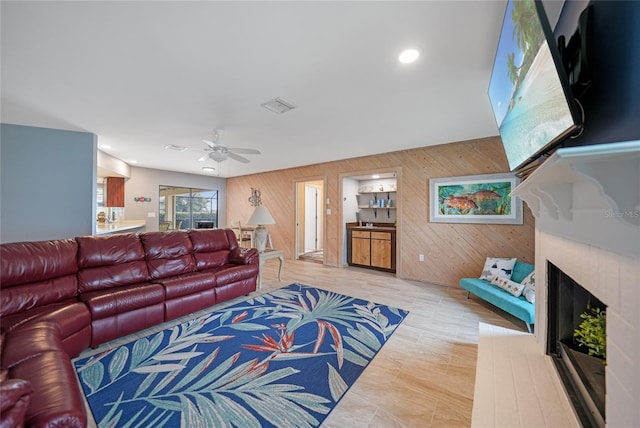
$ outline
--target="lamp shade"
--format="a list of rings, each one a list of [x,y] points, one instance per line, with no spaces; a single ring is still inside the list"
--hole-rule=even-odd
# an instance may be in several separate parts
[[[247,223],[250,225],[267,225],[276,223],[269,211],[265,206],[257,206],[249,219]]]

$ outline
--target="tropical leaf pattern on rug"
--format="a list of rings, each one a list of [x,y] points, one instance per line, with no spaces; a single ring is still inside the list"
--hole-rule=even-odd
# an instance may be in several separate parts
[[[318,427],[407,315],[406,311],[299,284],[293,284],[211,313],[113,349],[74,361],[83,390],[97,424],[101,427],[301,427]]]

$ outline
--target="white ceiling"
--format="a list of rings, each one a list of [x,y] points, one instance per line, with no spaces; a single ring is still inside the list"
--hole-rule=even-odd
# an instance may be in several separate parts
[[[98,142],[112,147],[103,151],[126,162],[136,159],[138,166],[201,174],[203,165],[217,167],[214,161],[198,162],[206,139],[211,139],[216,126],[227,130],[220,141],[228,146],[259,149],[262,155],[245,155],[252,160],[246,165],[230,159],[222,163],[221,175],[227,177],[495,135],[497,131],[486,92],[506,2],[502,1],[337,1],[233,1],[37,2],[1,1],[1,120],[6,123],[91,132],[98,135]],[[278,96],[297,105],[296,109],[278,116],[259,105]],[[421,56],[415,64],[402,65],[396,60],[400,50],[411,46],[420,50]],[[198,149],[179,152],[163,149],[168,143]]]

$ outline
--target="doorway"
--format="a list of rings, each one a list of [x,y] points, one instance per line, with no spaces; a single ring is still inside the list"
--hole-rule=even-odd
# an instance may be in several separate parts
[[[323,208],[324,194],[324,183],[322,180],[296,182],[296,259],[319,263],[324,263],[323,241],[324,231],[324,212]]]

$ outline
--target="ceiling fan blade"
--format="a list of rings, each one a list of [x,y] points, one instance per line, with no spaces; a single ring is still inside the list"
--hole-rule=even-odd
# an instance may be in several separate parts
[[[206,144],[211,148],[217,147],[216,146],[217,142],[203,139],[202,141]]]
[[[209,152],[207,153],[197,160],[200,162],[206,161],[210,157],[210,153]]]
[[[251,161],[248,159],[231,152],[228,152],[227,154],[229,158],[230,158],[243,163],[248,163]]]
[[[239,148],[229,148],[229,152],[235,153],[248,154],[261,154],[261,152],[260,151],[255,149]]]

